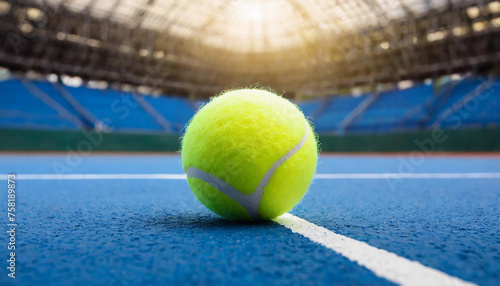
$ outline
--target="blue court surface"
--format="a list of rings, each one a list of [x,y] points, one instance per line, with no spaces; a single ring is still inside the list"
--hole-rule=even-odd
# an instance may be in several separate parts
[[[4,231],[0,238],[1,268],[0,285],[317,285],[500,285],[500,155],[445,155],[417,158],[406,155],[321,155],[315,179],[307,195],[290,213],[269,222],[249,223],[234,223],[218,217],[199,203],[192,194],[184,177],[179,154],[96,154],[76,156],[61,153],[42,155],[0,154],[2,223]],[[16,252],[15,279],[8,277],[9,242],[7,210],[7,181],[5,176],[15,172],[16,207],[15,234]]]

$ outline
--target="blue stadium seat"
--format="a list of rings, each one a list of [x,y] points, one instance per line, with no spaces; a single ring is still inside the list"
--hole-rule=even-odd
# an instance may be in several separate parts
[[[376,100],[357,118],[349,125],[348,130],[351,131],[388,132],[407,127],[412,127],[403,125],[403,116],[413,107],[421,105],[427,100],[433,96],[433,90],[431,85],[419,85],[417,86],[403,90],[395,90],[383,92],[379,94]]]
[[[500,80],[496,80],[495,84],[463,108],[456,111],[448,120],[442,120],[444,115],[452,108],[463,101],[465,97],[473,92],[483,82],[478,78],[467,78],[449,85],[446,92],[434,94],[432,86],[420,85],[404,90],[397,90],[382,92],[371,105],[346,127],[348,132],[360,132],[381,133],[425,127],[429,128],[437,124],[444,128],[500,126]],[[111,89],[101,90],[82,87],[65,87],[72,96],[95,117],[119,132],[165,132],[164,128],[154,119],[153,110],[143,108],[132,94]],[[61,109],[53,104],[49,105],[34,95],[17,78],[0,82],[0,128],[76,129],[78,128],[67,120],[68,116],[61,116]],[[323,99],[304,101],[298,104],[307,117],[318,116],[312,119],[318,133],[329,133],[337,131],[341,122],[360,104],[372,94],[366,94],[358,97],[340,96]],[[206,102],[205,100],[190,101],[186,99],[173,96],[164,96],[158,97],[140,96],[168,121],[173,132],[180,133],[193,115],[196,108]],[[64,109],[88,126],[93,126],[80,113],[50,82],[32,81],[31,83],[46,94]]]
[[[495,84],[489,88],[489,90],[484,92],[478,97],[476,102],[472,102],[465,108],[463,118],[463,122],[464,126],[474,126],[487,127],[500,126],[500,79],[495,81]]]
[[[323,113],[314,121],[317,132],[330,132],[336,130],[343,119],[345,119],[349,113],[353,111],[362,101],[366,99],[370,95],[363,95],[358,97],[336,97],[330,100],[329,105],[325,109]]]
[[[131,94],[121,92],[110,89],[102,90],[89,88],[83,86],[79,87],[66,87],[75,99],[86,108],[101,121],[112,128],[114,130],[122,132],[160,132],[164,129],[136,102]]]
[[[315,113],[319,110],[320,110],[322,104],[324,104],[324,100],[306,100],[308,101],[303,101],[299,103],[296,103],[303,112],[305,116],[309,117],[315,115]]]
[[[0,127],[5,128],[30,128],[37,129],[41,128],[46,129],[77,129],[77,127],[68,121],[55,110],[33,95],[27,90],[19,80],[15,79],[11,79],[4,81],[0,81]]]
[[[451,95],[435,114],[431,121],[431,125],[439,123],[442,128],[479,127],[495,126],[500,125],[500,80],[497,79],[493,85],[487,90],[481,90],[480,85],[486,81],[476,78],[468,78],[459,82]],[[460,109],[453,112],[455,104],[459,105],[464,98],[470,95],[474,95],[478,91],[477,97]]]
[[[192,116],[194,115],[195,111],[192,106],[187,99],[184,99],[172,96],[153,97],[145,97],[146,101],[147,101],[171,123],[173,131],[176,132],[181,132]]]

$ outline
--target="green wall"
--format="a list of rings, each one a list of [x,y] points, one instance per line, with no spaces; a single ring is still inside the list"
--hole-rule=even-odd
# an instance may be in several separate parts
[[[493,128],[489,129],[470,129],[448,130],[437,129],[430,131],[426,131],[395,133],[380,135],[358,135],[328,136],[320,135],[321,148],[325,151],[342,152],[410,152],[414,151],[431,152],[483,152],[500,151],[500,128]]]
[[[321,149],[325,152],[407,152],[416,151],[431,152],[435,151],[442,152],[483,152],[500,151],[500,128],[487,128],[483,129],[438,130],[428,131],[396,133],[381,135],[320,135]],[[168,152],[177,151],[181,148],[178,135],[166,134],[134,134],[112,133],[100,133],[80,131],[58,131],[11,129],[0,129],[0,151],[79,151],[83,152],[102,151]]]
[[[100,133],[81,131],[57,131],[35,130],[13,129],[0,129],[0,150],[21,151],[63,151],[80,150],[84,152],[93,151],[139,151],[156,152],[175,151],[180,150],[179,139],[178,135],[166,134],[142,134],[106,133]]]

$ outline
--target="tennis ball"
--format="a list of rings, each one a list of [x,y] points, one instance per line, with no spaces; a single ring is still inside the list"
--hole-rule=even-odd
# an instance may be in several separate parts
[[[199,110],[191,120],[182,139],[182,164],[190,188],[200,202],[215,213],[230,220],[237,221],[269,220],[289,211],[300,201],[307,191],[315,172],[318,153],[316,135],[301,111],[288,100],[268,91],[255,89],[239,89],[225,92],[214,98]]]

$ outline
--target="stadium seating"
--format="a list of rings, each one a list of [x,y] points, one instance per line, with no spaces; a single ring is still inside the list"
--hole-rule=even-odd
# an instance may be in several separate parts
[[[404,115],[413,107],[422,105],[427,100],[432,97],[433,93],[432,86],[428,85],[421,85],[403,90],[395,90],[383,92],[378,95],[376,100],[359,116],[348,126],[348,131],[381,132],[386,132],[401,129],[406,127],[410,128],[413,126],[409,126],[402,121]]]
[[[304,114],[308,117],[314,117],[320,111],[323,104],[325,104],[325,100],[306,100],[308,101],[298,102],[293,102],[298,105]]]
[[[457,84],[450,96],[440,107],[438,111],[433,115],[431,126],[439,125],[444,128],[455,128],[471,126],[481,126],[496,125],[500,124],[500,81],[496,80],[494,84],[489,89],[484,89],[481,85],[487,85],[486,79],[470,78],[466,78]],[[458,109],[461,105],[462,101],[475,96],[477,96],[462,108]]]
[[[322,113],[318,118],[313,118],[313,122],[315,123],[317,132],[331,132],[337,130],[337,129],[342,121],[351,112],[364,100],[370,95],[363,95],[358,97],[332,97],[329,101],[328,105]]]
[[[131,94],[123,93],[111,89],[101,90],[87,88],[82,86],[80,87],[65,87],[73,97],[103,123],[114,130],[124,132],[161,131],[162,127],[148,114],[144,110],[134,99]]]
[[[150,103],[155,109],[163,115],[165,119],[171,123],[172,129],[175,132],[180,132],[184,127],[192,116],[194,115],[195,111],[186,99],[182,99],[177,97],[156,97],[145,96],[146,101]]]
[[[44,102],[29,92],[19,79],[11,79],[4,81],[0,81],[0,128],[28,128],[43,129],[47,128],[54,129],[77,129],[77,126],[71,123],[65,118],[59,114],[57,110],[53,109]]]
[[[157,97],[138,95],[110,89],[101,90],[84,87],[60,87],[48,82],[38,81],[22,81],[15,78],[0,82],[0,128],[68,129],[89,128],[97,128],[96,122],[103,122],[117,132],[169,132],[180,133],[193,115],[198,107],[204,104],[205,100],[192,101],[174,96],[163,96]],[[315,125],[317,133],[338,133],[342,121],[346,132],[359,132],[378,133],[429,128],[487,127],[500,125],[500,79],[475,97],[470,97],[486,79],[468,78],[446,84],[436,93],[431,85],[418,85],[408,89],[387,91],[381,93],[375,97],[370,93],[358,97],[346,96],[331,96],[326,98],[299,102],[299,106]],[[350,116],[350,120],[345,120],[365,99],[376,99],[365,101],[366,109],[360,108]]]
[[[90,122],[83,116],[79,113],[77,109],[64,98],[62,94],[55,89],[52,83],[48,82],[36,81],[31,82],[39,89],[48,95],[64,108],[72,114],[76,116],[83,124],[89,128],[94,128],[94,123]]]
[[[486,127],[500,125],[500,80],[496,80],[494,85],[487,91],[484,92],[478,97],[476,102],[471,102],[465,110],[465,112],[457,115],[463,114],[463,126],[475,126]]]

